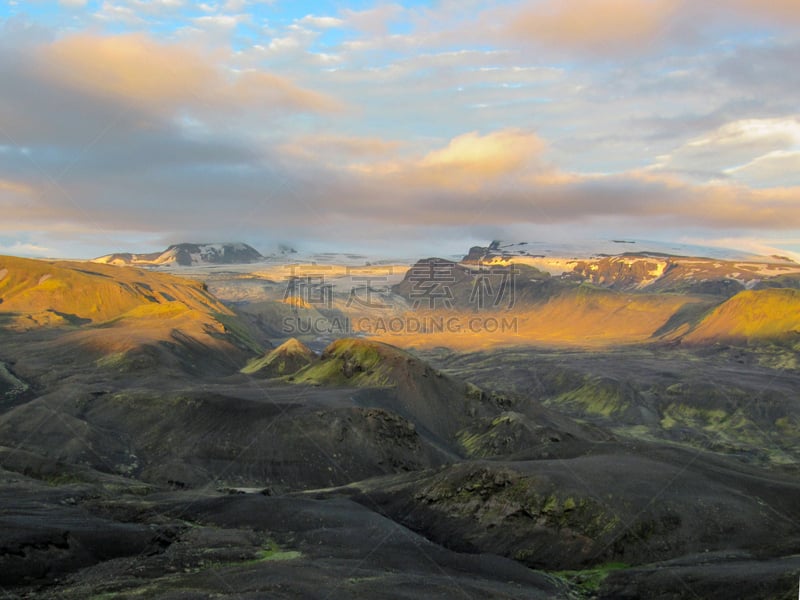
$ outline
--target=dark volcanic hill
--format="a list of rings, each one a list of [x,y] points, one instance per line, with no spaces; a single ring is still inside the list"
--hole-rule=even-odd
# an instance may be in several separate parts
[[[534,568],[561,569],[584,569],[615,562],[631,565],[667,560],[681,554],[724,552],[734,547],[756,554],[774,551],[780,546],[772,532],[777,528],[783,533],[784,552],[800,543],[800,526],[791,507],[800,487],[797,482],[781,481],[780,477],[767,477],[712,456],[699,456],[694,452],[646,446],[624,448],[607,443],[584,456],[566,459],[517,462],[491,461],[452,465],[434,472],[396,477],[386,482],[371,482],[353,495],[361,501],[380,504],[382,512],[454,550],[492,553],[512,557]]]
[[[577,283],[552,276],[548,273],[525,264],[504,265],[500,264],[485,265],[465,263],[457,263],[440,258],[428,258],[419,261],[407,271],[402,281],[393,287],[393,292],[402,297],[412,308],[420,310],[443,309],[462,311],[466,310],[503,309],[526,307],[532,304],[540,304],[563,291],[576,288]]]
[[[434,369],[409,353],[386,344],[358,339],[340,339],[328,346],[318,361],[292,375],[292,379],[296,384],[357,387],[365,390],[354,398],[359,404],[391,411],[410,421],[424,434],[431,436],[432,441],[456,449],[456,433],[472,419],[497,412],[496,398],[492,398],[476,387],[454,379]]]

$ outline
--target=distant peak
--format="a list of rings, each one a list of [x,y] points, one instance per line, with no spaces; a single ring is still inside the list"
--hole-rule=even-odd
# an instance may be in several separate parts
[[[141,254],[117,253],[108,255],[95,259],[94,262],[118,265],[147,266],[168,266],[172,265],[187,266],[210,264],[245,264],[263,261],[265,257],[256,250],[247,244],[240,242],[206,243],[192,243],[184,242],[170,245],[164,252]]]

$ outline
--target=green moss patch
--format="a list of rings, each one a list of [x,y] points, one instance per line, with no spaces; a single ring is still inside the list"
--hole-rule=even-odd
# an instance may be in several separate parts
[[[553,572],[553,574],[565,580],[572,585],[575,586],[582,597],[590,597],[598,592],[603,582],[612,572],[629,568],[629,564],[617,562],[610,562],[594,568],[584,570],[562,571]]]

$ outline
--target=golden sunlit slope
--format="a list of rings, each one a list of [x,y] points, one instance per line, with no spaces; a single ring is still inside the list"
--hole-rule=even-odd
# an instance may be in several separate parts
[[[232,361],[242,361],[242,350],[253,352],[261,350],[233,312],[205,290],[202,283],[164,274],[92,263],[58,261],[54,262],[0,256],[0,315],[4,329],[19,331],[50,329],[54,336],[50,343],[55,348],[77,349],[89,358],[109,362],[109,366],[126,366],[130,354],[149,348],[150,363],[170,358],[166,354],[177,353],[190,365],[206,353],[217,356],[230,355]]]
[[[224,305],[204,290],[202,283],[185,280],[173,276],[131,268],[121,269],[102,264],[59,261],[55,262],[0,256],[0,312],[17,314],[17,324],[33,326],[51,324],[82,323],[90,322],[96,324],[116,318],[138,307],[167,304],[176,302],[187,308],[205,312],[232,314]]]
[[[634,294],[622,293],[583,284],[576,289],[564,292],[540,304],[528,304],[510,311],[463,313],[445,318],[446,330],[386,332],[378,331],[377,339],[397,346],[425,348],[441,346],[459,350],[473,350],[522,344],[567,347],[603,347],[649,342],[656,331],[664,325],[680,309],[699,300],[690,296],[673,294]],[[435,320],[439,315],[431,314],[430,318]],[[421,314],[408,316],[419,319]]]
[[[720,341],[750,341],[778,339],[794,334],[800,334],[800,290],[775,288],[771,289],[743,291],[725,302],[712,311],[690,332],[682,340],[688,343],[706,343]]]
[[[680,308],[696,300],[686,296],[666,294],[625,294],[583,285],[576,290],[556,297],[542,307],[526,314],[520,325],[521,335],[532,340],[563,341],[567,343],[594,345],[607,345],[644,342]]]

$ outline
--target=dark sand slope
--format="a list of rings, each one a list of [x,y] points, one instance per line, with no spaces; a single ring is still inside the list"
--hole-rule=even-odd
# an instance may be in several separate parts
[[[564,597],[568,586],[557,578],[537,573],[505,558],[451,552],[347,499],[320,500],[292,497],[269,497],[261,494],[227,495],[128,489],[109,479],[100,486],[74,483],[54,487],[0,470],[3,479],[2,552],[0,556],[0,584],[16,596],[43,598],[145,597],[162,598],[201,598],[224,597],[249,598],[411,598],[420,597],[543,598]]]

